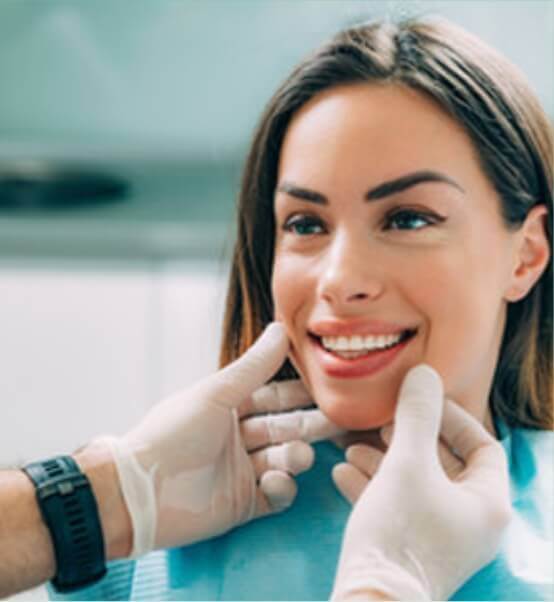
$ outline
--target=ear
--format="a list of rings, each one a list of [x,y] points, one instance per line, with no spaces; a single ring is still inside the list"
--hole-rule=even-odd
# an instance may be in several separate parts
[[[532,208],[519,230],[517,240],[515,252],[515,262],[509,286],[504,297],[508,302],[515,302],[524,298],[540,278],[547,266],[550,259],[550,245],[546,231],[545,221],[548,217],[548,211],[546,205],[540,205]]]

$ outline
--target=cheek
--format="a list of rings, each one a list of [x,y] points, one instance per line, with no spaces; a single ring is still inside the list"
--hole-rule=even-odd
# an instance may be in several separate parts
[[[430,266],[429,273],[430,280],[426,279],[421,281],[419,287],[414,288],[413,304],[420,308],[425,317],[427,326],[425,335],[423,360],[433,366],[443,377],[446,391],[453,396],[458,395],[474,381],[488,364],[494,352],[501,316],[501,294],[492,272],[484,279],[485,266],[467,262],[459,265],[444,265]]]
[[[302,340],[305,340],[306,322],[312,307],[316,285],[314,278],[310,276],[310,269],[299,257],[281,252],[276,252],[274,261],[271,286],[274,308],[274,319],[283,323],[291,344],[291,349],[288,357],[305,384],[309,387],[310,381],[302,356]]]
[[[274,307],[274,318],[284,323],[290,338],[294,340],[294,324],[298,313],[306,303],[309,289],[306,285],[305,279],[301,277],[302,269],[298,262],[291,257],[277,252],[275,258],[273,269],[271,288]]]

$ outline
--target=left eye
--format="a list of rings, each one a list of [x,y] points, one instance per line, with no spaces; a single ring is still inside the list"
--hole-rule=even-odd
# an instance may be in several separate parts
[[[386,217],[385,229],[390,230],[419,230],[429,226],[433,226],[441,220],[438,217],[411,210],[402,210]]]

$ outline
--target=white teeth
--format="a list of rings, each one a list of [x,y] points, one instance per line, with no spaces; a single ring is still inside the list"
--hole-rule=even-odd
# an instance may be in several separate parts
[[[353,336],[350,341],[352,350],[363,350],[365,341],[364,340],[361,336]]]
[[[362,337],[358,335],[348,337],[342,336],[338,337],[330,336],[324,336],[321,340],[324,347],[329,350],[338,351],[369,351],[389,347],[399,342],[401,338],[402,333],[387,335],[369,335]]]
[[[350,349],[349,340],[347,337],[337,337],[334,349],[339,350],[343,350],[345,351]]]

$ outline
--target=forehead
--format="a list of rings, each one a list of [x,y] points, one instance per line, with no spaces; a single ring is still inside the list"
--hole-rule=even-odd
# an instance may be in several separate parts
[[[359,178],[363,178],[363,187],[419,169],[434,169],[441,170],[466,181],[471,180],[485,184],[472,143],[464,129],[431,99],[422,93],[400,85],[367,84],[363,83],[333,88],[314,97],[295,114],[289,125],[284,138],[279,161],[279,179],[302,180],[303,184],[325,186],[326,180],[330,183],[349,182],[352,186]]]

